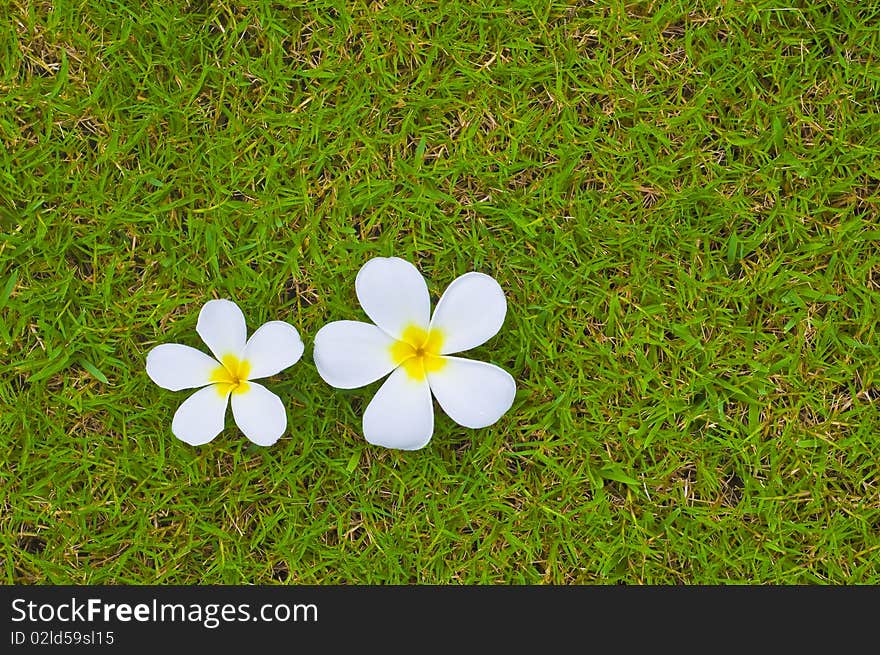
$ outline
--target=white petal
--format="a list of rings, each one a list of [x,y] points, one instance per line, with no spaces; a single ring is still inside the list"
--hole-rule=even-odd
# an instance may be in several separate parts
[[[291,325],[282,321],[272,321],[266,323],[256,330],[247,342],[242,358],[250,364],[248,379],[258,379],[274,375],[296,363],[302,356],[304,349],[304,345],[297,330]]]
[[[261,446],[268,446],[274,444],[285,431],[287,423],[286,412],[283,404],[279,397],[258,383],[248,382],[248,391],[232,394],[232,405],[233,415],[240,430],[253,442]]]
[[[216,357],[222,361],[225,355],[233,355],[240,358],[246,343],[246,325],[243,313],[235,303],[228,300],[211,300],[202,307],[197,323],[197,332]]]
[[[405,329],[412,324],[426,330],[430,319],[430,299],[426,282],[414,265],[404,260],[393,258],[372,258],[360,270],[356,278],[356,292],[361,306],[374,323],[395,338],[401,338]]]
[[[321,328],[315,336],[313,357],[319,374],[330,385],[337,388],[350,389],[364,386],[386,375],[395,368],[390,349],[395,340],[373,324],[354,321],[336,321],[328,324]]]
[[[220,366],[219,362],[195,348],[179,344],[162,344],[151,349],[147,355],[146,370],[150,378],[160,387],[174,391],[201,387],[210,384],[211,373]]]
[[[422,448],[430,441],[433,431],[433,405],[427,378],[418,381],[411,378],[404,367],[397,368],[380,388],[368,406],[363,417],[363,429],[366,440],[371,444],[405,450],[416,450]]]
[[[442,357],[447,364],[439,370],[427,373],[431,390],[442,408],[456,423],[469,428],[482,428],[495,423],[511,406],[515,397],[516,386],[513,377],[503,369],[488,363],[455,357]]]
[[[468,350],[484,343],[498,332],[506,316],[506,301],[500,285],[490,276],[476,272],[470,272],[454,280],[446,290],[437,305],[431,324],[431,329],[440,329],[444,339],[440,354],[449,354]]]
[[[200,390],[191,395],[177,410],[172,420],[172,432],[181,440],[191,445],[202,445],[209,442],[224,429],[225,414],[229,393],[219,393],[217,385],[211,385]]]

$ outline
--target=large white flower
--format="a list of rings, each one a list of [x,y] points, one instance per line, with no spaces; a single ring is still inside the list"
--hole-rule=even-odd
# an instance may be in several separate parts
[[[151,379],[159,386],[173,391],[198,388],[177,410],[172,421],[172,432],[181,440],[192,445],[201,445],[209,442],[224,429],[226,410],[230,397],[234,419],[241,431],[254,443],[265,447],[274,444],[285,431],[287,422],[285,408],[279,397],[253,380],[272,376],[296,363],[302,355],[304,347],[296,328],[282,321],[266,322],[246,340],[247,331],[244,315],[236,304],[227,300],[213,300],[206,303],[200,311],[196,330],[217,359],[211,357],[194,348],[179,344],[163,344],[152,349],[147,356],[146,370]]]
[[[337,321],[325,325],[315,336],[314,358],[319,375],[333,387],[349,389],[363,386],[391,373],[369,404],[363,416],[363,431],[368,442],[385,447],[409,450],[421,449],[431,440],[434,424],[432,392],[445,412],[458,424],[472,428],[485,427],[495,422],[511,407],[515,393],[515,382],[510,374],[495,365],[449,355],[479,346],[498,332],[505,318],[506,302],[500,285],[487,274],[470,272],[454,280],[444,292],[431,318],[429,292],[424,278],[412,264],[398,258],[373,258],[360,269],[355,282],[356,292],[362,308],[375,324],[353,321]]]

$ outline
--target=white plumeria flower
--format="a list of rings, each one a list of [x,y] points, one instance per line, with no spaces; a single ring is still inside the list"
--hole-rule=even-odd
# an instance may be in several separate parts
[[[364,386],[391,373],[369,404],[363,416],[363,431],[367,442],[390,448],[414,450],[424,447],[432,437],[434,422],[432,392],[445,412],[458,424],[471,428],[481,428],[493,424],[511,407],[516,389],[513,377],[501,368],[484,362],[448,356],[479,346],[498,332],[505,318],[506,302],[501,286],[487,274],[470,272],[454,280],[441,297],[432,318],[427,283],[413,264],[398,258],[373,258],[361,268],[354,283],[361,307],[375,324],[355,321],[337,321],[325,325],[315,336],[314,357],[319,375],[333,387],[348,389]]]
[[[279,397],[253,380],[272,376],[296,363],[302,355],[304,346],[296,329],[288,323],[277,321],[266,322],[246,340],[247,330],[244,315],[236,304],[227,300],[211,300],[202,307],[197,323],[196,331],[217,359],[211,357],[194,348],[179,344],[165,344],[157,346],[148,353],[146,367],[148,375],[159,386],[173,391],[198,388],[177,410],[172,421],[172,433],[190,445],[202,445],[209,442],[224,429],[226,409],[231,396],[234,419],[240,430],[253,442],[262,446],[273,445],[285,431],[287,422],[286,411]]]

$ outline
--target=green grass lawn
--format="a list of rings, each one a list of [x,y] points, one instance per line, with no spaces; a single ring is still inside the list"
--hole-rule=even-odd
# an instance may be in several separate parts
[[[880,303],[880,6],[870,2],[624,2],[357,2],[169,2],[11,0],[0,9],[0,581],[7,583],[880,583],[880,441],[878,313]],[[433,302],[455,277],[473,269],[495,276],[507,294],[508,315],[500,334],[469,354],[512,372],[519,388],[512,410],[490,429],[466,430],[438,412],[433,442],[409,454],[370,446],[363,440],[360,417],[379,384],[348,392],[323,383],[312,361],[312,337],[328,321],[366,318],[355,299],[354,276],[365,261],[379,255],[410,259],[428,279]],[[156,344],[177,341],[205,349],[194,331],[199,308],[215,296],[236,300],[253,330],[266,320],[283,319],[297,326],[307,346],[303,360],[266,384],[288,407],[288,432],[268,450],[251,445],[228,416],[226,430],[206,447],[188,447],[171,434],[171,417],[188,393],[161,390],[145,375],[145,353]]]

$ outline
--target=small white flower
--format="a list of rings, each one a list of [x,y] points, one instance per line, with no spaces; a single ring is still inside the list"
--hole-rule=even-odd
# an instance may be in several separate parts
[[[217,359],[211,357],[194,348],[179,344],[165,344],[155,347],[148,353],[146,367],[149,376],[158,386],[174,391],[204,387],[189,397],[178,409],[172,421],[172,432],[181,440],[192,445],[201,445],[209,442],[223,430],[227,405],[230,397],[234,419],[241,431],[254,443],[265,447],[274,444],[285,431],[287,422],[285,408],[279,397],[253,380],[272,376],[296,363],[302,355],[304,347],[296,328],[282,321],[266,322],[246,341],[247,331],[244,315],[236,304],[227,300],[213,300],[206,303],[200,311],[196,330]]]
[[[498,366],[448,355],[480,346],[498,332],[505,318],[506,302],[500,285],[487,274],[470,272],[454,280],[444,292],[431,318],[429,292],[424,278],[412,264],[398,258],[373,258],[360,269],[355,282],[357,296],[363,309],[376,325],[354,321],[337,321],[325,325],[315,336],[314,358],[319,375],[333,387],[349,389],[364,386],[391,373],[369,404],[363,416],[363,429],[366,440],[375,445],[406,450],[421,449],[431,440],[434,422],[432,392],[445,412],[459,425],[480,429],[496,422],[512,405],[516,389],[513,377]]]

